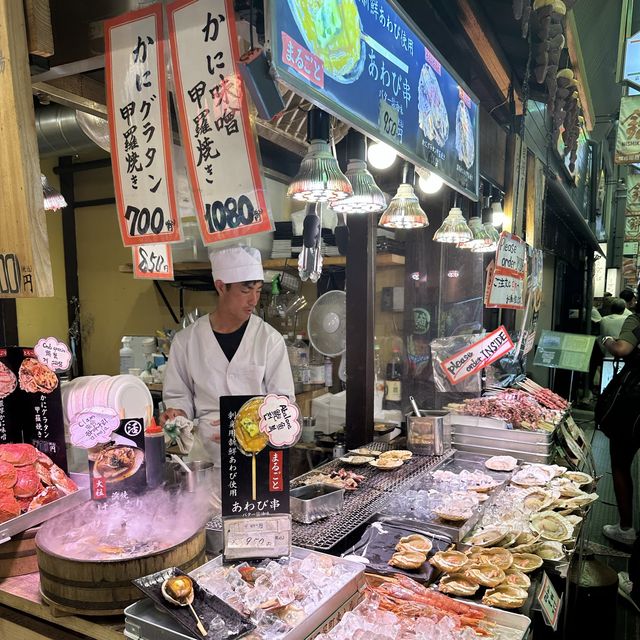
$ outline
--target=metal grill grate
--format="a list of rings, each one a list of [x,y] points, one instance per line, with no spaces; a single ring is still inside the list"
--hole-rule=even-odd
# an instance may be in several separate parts
[[[292,539],[293,544],[311,549],[328,551],[360,526],[365,523],[391,499],[392,493],[414,482],[453,455],[452,450],[441,456],[415,456],[398,469],[391,471],[382,471],[369,467],[355,467],[355,472],[365,477],[357,490],[345,492],[344,510],[338,515],[309,525],[293,522]],[[308,478],[319,473],[329,473],[346,466],[338,461],[332,461],[296,479],[291,486],[300,486]],[[374,443],[366,447],[382,451],[394,448],[382,443]]]

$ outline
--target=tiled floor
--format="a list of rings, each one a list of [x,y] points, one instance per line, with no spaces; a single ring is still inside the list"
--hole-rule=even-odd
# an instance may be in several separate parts
[[[608,444],[608,440],[601,432],[595,431],[591,418],[592,414],[585,412],[577,412],[576,418],[591,440],[597,473],[601,477],[596,490],[601,498],[593,505],[587,525],[586,538],[597,559],[618,571],[627,570],[629,549],[612,542],[602,535],[602,525],[617,522],[618,516],[612,481]],[[615,635],[611,635],[607,640],[640,640],[640,617],[626,601],[618,597]],[[636,489],[635,506],[635,528],[640,530],[640,456],[636,456],[633,467],[633,475]]]

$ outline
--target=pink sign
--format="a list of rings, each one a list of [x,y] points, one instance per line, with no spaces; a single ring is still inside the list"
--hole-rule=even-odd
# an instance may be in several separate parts
[[[71,365],[72,355],[67,345],[53,337],[49,337],[40,339],[34,348],[34,352],[37,359],[42,363],[54,371],[65,371],[69,369]]]
[[[281,32],[283,45],[282,56],[282,61],[311,82],[322,88],[324,87],[324,65],[321,59],[300,44],[283,31]]]
[[[270,444],[274,447],[283,448],[293,446],[299,439],[301,432],[299,417],[299,410],[296,404],[290,402],[289,397],[272,394],[268,394],[265,398],[259,410],[260,419],[259,430],[268,435]]]

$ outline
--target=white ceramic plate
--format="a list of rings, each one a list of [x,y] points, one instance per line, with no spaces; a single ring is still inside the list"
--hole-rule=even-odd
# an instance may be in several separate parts
[[[107,406],[111,407],[126,418],[145,418],[147,414],[147,407],[153,406],[151,394],[147,387],[139,378],[129,375],[119,375],[109,390]]]

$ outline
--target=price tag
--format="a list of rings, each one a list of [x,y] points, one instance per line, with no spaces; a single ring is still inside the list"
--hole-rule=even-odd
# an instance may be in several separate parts
[[[140,245],[133,247],[134,277],[144,279],[152,279],[173,280],[174,276],[173,265],[170,244],[149,244],[147,245]]]
[[[395,141],[398,140],[399,134],[399,114],[398,110],[390,105],[382,98],[380,102],[378,127],[381,134]]]
[[[536,598],[539,604],[545,621],[547,625],[552,627],[556,631],[562,603],[562,597],[558,595],[553,585],[544,571],[543,578],[538,592]]]
[[[71,365],[72,355],[67,345],[53,337],[49,337],[40,339],[34,348],[34,352],[38,360],[53,371],[65,371],[69,369]]]
[[[268,435],[270,444],[275,447],[280,448],[293,446],[298,440],[301,434],[301,427],[299,419],[299,410],[297,406],[289,401],[288,397],[270,394],[266,397],[259,410],[260,419],[259,430]]]
[[[230,560],[244,558],[261,558],[278,557],[291,554],[291,517],[287,514],[258,517],[225,518],[223,526],[224,540],[224,554],[225,560]]]
[[[118,414],[114,409],[107,407],[93,407],[85,410],[78,413],[74,416],[70,425],[70,436],[72,444],[75,446],[87,449],[94,447],[99,444],[109,442],[112,434],[120,425],[120,419]]]

